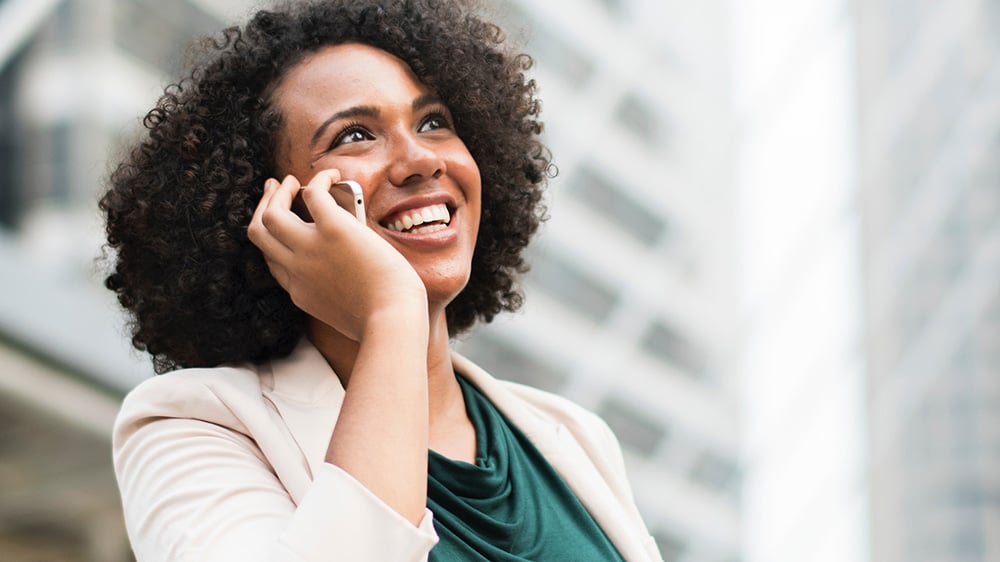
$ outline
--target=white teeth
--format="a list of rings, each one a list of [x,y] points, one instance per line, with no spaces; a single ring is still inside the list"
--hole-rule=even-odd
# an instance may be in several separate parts
[[[446,205],[442,204],[437,204],[408,212],[392,223],[385,226],[392,230],[401,232],[415,228],[426,223],[436,223],[419,229],[422,232],[433,232],[445,228],[450,222],[451,217]]]
[[[424,226],[422,225],[414,228],[414,231],[418,231],[422,233],[427,233],[436,232],[447,228],[446,224],[439,223],[435,223]]]

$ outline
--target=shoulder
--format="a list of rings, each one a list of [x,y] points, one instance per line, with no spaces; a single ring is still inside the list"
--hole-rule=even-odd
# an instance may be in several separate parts
[[[328,398],[331,392],[340,388],[338,379],[317,349],[305,337],[288,356],[273,359],[260,365],[248,363],[216,367],[183,369],[163,374],[146,380],[131,391],[125,398],[119,417],[119,424],[143,417],[172,417],[202,420],[237,429],[241,421],[268,410],[271,399],[306,405]]]
[[[525,403],[529,410],[541,418],[565,428],[577,442],[584,444],[586,449],[600,451],[617,450],[619,446],[616,438],[606,422],[596,414],[565,397],[526,385],[507,381],[498,381],[500,385],[506,389],[514,396]]]
[[[127,411],[133,408],[155,410],[177,410],[181,416],[185,410],[200,411],[200,407],[213,404],[228,398],[232,399],[261,394],[261,380],[257,369],[249,366],[187,369],[170,372],[147,379],[130,391],[123,401],[123,410]]]
[[[634,502],[620,445],[608,425],[597,415],[564,397],[522,384],[498,380],[465,358],[454,355],[455,365],[507,418],[525,434],[581,498],[600,503],[601,489],[610,491],[614,499],[614,505],[621,507],[637,528],[645,528]]]
[[[457,367],[468,378],[515,424],[521,426],[528,422],[561,428],[592,454],[617,453],[619,445],[608,425],[596,414],[565,397],[527,385],[497,379],[471,361],[455,353],[454,358]]]
[[[498,380],[498,384],[526,404],[540,416],[565,424],[579,424],[588,426],[607,427],[602,419],[591,411],[563,396],[527,385],[510,381]]]
[[[256,369],[247,366],[186,369],[167,373],[145,380],[131,391],[125,398],[115,424],[114,436],[117,441],[149,422],[166,418],[196,419],[239,431],[246,432],[238,412],[262,404],[261,378]]]

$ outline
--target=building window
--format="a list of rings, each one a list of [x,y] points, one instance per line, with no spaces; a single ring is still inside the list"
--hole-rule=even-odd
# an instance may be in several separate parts
[[[633,92],[623,97],[617,107],[615,114],[620,126],[638,139],[640,143],[650,149],[660,149],[666,144],[668,132],[666,124],[657,111]]]
[[[531,29],[528,51],[541,67],[564,80],[573,87],[579,87],[589,80],[594,71],[594,62],[586,55],[557,34],[523,11],[513,2],[507,2],[504,13],[500,14],[500,20],[505,30]]]
[[[561,256],[549,252],[537,257],[529,274],[529,279],[548,295],[571,310],[598,323],[604,322],[610,315],[618,300],[617,292],[600,280],[595,278]]]
[[[917,191],[918,184],[927,176],[927,171],[935,160],[939,158],[951,128],[958,118],[958,112],[966,105],[975,77],[970,77],[964,70],[967,65],[963,63],[964,53],[960,46],[951,46],[947,59],[936,73],[931,85],[925,92],[913,94],[922,96],[912,115],[920,117],[910,119],[896,131],[888,153],[889,167],[893,175],[892,185],[895,208],[904,208]]]
[[[16,101],[17,81],[22,59],[20,52],[0,68],[0,225],[12,229],[17,223],[23,202],[21,197],[19,172],[23,156],[23,137],[16,109]]]
[[[67,203],[72,201],[75,189],[73,173],[75,148],[73,144],[73,125],[61,121],[42,133],[48,139],[45,143],[49,148],[51,152],[50,168],[51,188],[48,195],[55,202]]]
[[[1000,159],[992,157],[983,158],[981,165],[973,175],[973,180],[969,188],[970,192],[966,200],[968,219],[973,239],[977,241],[983,240],[995,224],[1000,224]],[[988,149],[988,153],[992,155],[1000,153],[1000,131],[998,131]]]
[[[635,407],[616,397],[609,397],[600,406],[598,413],[611,428],[623,445],[645,457],[652,456],[661,443],[667,436],[667,429],[664,424],[637,411]]]
[[[508,342],[488,335],[483,334],[462,342],[460,351],[496,377],[554,392],[561,390],[568,378],[567,372]]]
[[[180,70],[186,44],[197,37],[210,35],[217,32],[222,23],[190,1],[161,2],[154,0],[131,0],[116,2],[115,42],[121,48],[171,76]]]
[[[15,191],[18,207],[15,223],[19,226],[26,212],[40,205],[59,207],[71,206],[80,203],[79,198],[84,187],[73,173],[77,148],[73,141],[73,125],[65,120],[42,127],[28,128],[21,126],[18,152],[21,157],[15,168],[17,184]]]
[[[615,16],[621,16],[623,13],[625,8],[624,4],[624,0],[599,0],[599,4],[606,10],[608,14]]]
[[[683,539],[671,532],[663,529],[659,529],[652,532],[652,535],[656,543],[664,562],[677,562],[683,559],[687,551],[687,546]]]
[[[706,374],[706,357],[704,352],[693,344],[689,340],[662,321],[654,321],[642,338],[640,345],[643,350],[652,356],[663,361],[696,378],[704,378]]]
[[[918,32],[921,21],[928,11],[928,7],[924,0],[890,0],[887,4],[886,33],[890,41],[891,73],[896,72],[907,55],[911,53],[914,37]]]
[[[628,190],[595,170],[585,167],[572,184],[570,189],[573,194],[595,212],[608,219],[616,226],[646,246],[652,246],[659,242],[667,229],[666,221],[632,196]]]
[[[713,451],[704,451],[698,456],[690,470],[689,476],[691,480],[716,492],[727,495],[736,491],[739,471],[735,462]]]

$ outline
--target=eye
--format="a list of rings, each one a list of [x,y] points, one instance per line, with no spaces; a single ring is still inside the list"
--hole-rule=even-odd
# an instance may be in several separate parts
[[[439,129],[451,129],[451,124],[448,118],[445,114],[439,112],[435,112],[427,115],[423,120],[418,128],[418,132],[426,132]]]
[[[363,127],[357,124],[348,124],[337,135],[332,142],[330,146],[332,148],[345,144],[374,140],[372,133]]]

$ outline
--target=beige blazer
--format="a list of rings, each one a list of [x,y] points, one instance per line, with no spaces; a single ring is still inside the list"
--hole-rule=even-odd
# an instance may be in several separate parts
[[[409,523],[345,472],[323,460],[345,391],[323,356],[306,340],[287,358],[263,365],[175,371],[143,382],[126,397],[115,425],[113,440],[114,464],[123,501],[127,530],[138,561],[205,562],[423,561],[437,540],[431,511],[427,510],[419,528]],[[473,383],[529,438],[569,485],[628,562],[662,560],[635,506],[617,441],[601,419],[564,399],[536,389],[497,380],[457,353],[453,358],[456,370]]]

